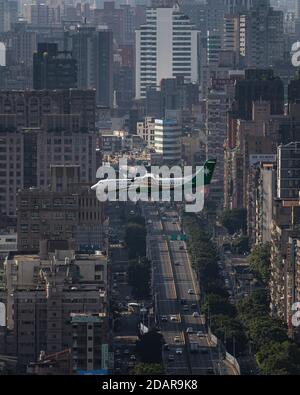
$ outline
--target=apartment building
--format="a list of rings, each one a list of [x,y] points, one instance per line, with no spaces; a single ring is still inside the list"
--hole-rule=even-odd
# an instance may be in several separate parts
[[[139,135],[143,140],[147,142],[147,147],[149,148],[153,148],[155,144],[155,119],[151,117],[146,117],[143,122],[138,122],[137,125],[137,135]]]
[[[95,91],[63,90],[61,91],[0,91],[0,212],[10,217],[16,217],[17,195],[18,190],[33,187],[45,189],[50,183],[50,164],[55,165],[80,165],[82,182],[90,183],[94,181],[96,172],[96,136],[94,132],[95,128]]]
[[[286,324],[290,325],[292,305],[295,295],[299,290],[295,290],[297,279],[294,265],[291,256],[292,253],[290,239],[297,239],[300,235],[299,218],[300,220],[300,206],[299,199],[275,199],[271,235],[271,279],[269,284],[271,301],[270,305],[272,314],[283,320]]]
[[[55,240],[73,240],[75,249],[78,250],[100,250],[104,248],[103,232],[104,212],[104,204],[98,201],[95,194],[90,188],[91,184],[80,183],[80,166],[50,166],[51,176],[51,181],[50,188],[44,190],[31,188],[20,191],[17,198],[17,231],[19,236],[18,243],[18,251],[39,251],[40,240],[48,239]]]
[[[79,254],[70,249],[72,245],[64,241],[44,241],[41,245],[40,254],[20,253],[10,253],[5,262],[5,274],[7,298],[7,326],[14,334],[17,347],[18,363],[24,370],[29,362],[36,362],[42,350],[47,354],[57,353],[73,346],[72,314],[84,313],[91,314],[105,313],[107,306],[107,279],[108,273],[107,258],[100,253],[92,254]]]

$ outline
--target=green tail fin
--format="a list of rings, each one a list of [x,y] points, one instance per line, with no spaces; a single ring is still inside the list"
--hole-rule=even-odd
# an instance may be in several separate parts
[[[214,171],[216,163],[216,159],[208,159],[203,166],[204,178],[204,186],[207,185],[209,185],[213,176]],[[192,185],[196,187],[196,183],[197,175],[195,175],[192,180]]]

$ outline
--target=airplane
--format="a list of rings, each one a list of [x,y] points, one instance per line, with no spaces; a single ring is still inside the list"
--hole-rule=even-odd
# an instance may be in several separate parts
[[[211,182],[216,163],[216,159],[208,159],[205,163],[197,172],[189,176],[177,178],[162,178],[157,175],[151,173],[147,173],[144,175],[130,178],[108,179],[102,179],[90,188],[96,191],[98,187],[102,186],[109,191],[114,190],[117,192],[130,189],[132,186],[135,189],[151,191],[151,188],[157,187],[159,191],[164,189],[173,190],[189,184],[194,188],[197,186],[203,187],[208,186]],[[204,185],[197,185],[197,180],[199,180]]]

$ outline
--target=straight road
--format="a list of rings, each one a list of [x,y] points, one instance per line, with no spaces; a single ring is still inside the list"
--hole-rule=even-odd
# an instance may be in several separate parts
[[[164,363],[168,374],[193,374],[197,375],[218,374],[234,374],[224,363],[220,357],[217,347],[211,344],[206,329],[204,318],[200,313],[200,291],[192,269],[185,241],[171,241],[171,236],[181,232],[180,222],[178,216],[178,212],[165,206],[151,204],[144,204],[142,209],[147,223],[148,237],[148,255],[153,264],[153,284],[157,311],[159,316],[160,328],[165,340],[169,345],[169,351],[164,351]],[[190,343],[197,343],[198,352],[190,353]],[[161,316],[166,316],[168,321],[162,323]],[[177,349],[181,350],[183,354],[176,354]]]

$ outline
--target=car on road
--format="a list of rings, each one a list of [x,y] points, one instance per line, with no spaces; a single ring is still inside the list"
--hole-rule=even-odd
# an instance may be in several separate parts
[[[131,362],[132,361],[136,361],[136,359],[135,355],[132,354],[130,357]]]
[[[168,343],[164,344],[164,350],[169,351],[170,348]]]
[[[165,316],[161,316],[161,321],[164,322],[168,322],[168,320],[167,316],[163,315]]]
[[[200,337],[204,336],[204,332],[202,331],[197,331],[197,336]]]
[[[177,321],[177,316],[175,315],[173,315],[170,317],[171,321]]]
[[[118,348],[115,352],[116,357],[117,356],[121,354],[121,352]]]
[[[201,351],[202,354],[208,354],[208,352],[209,352],[207,348],[202,348]]]
[[[125,349],[123,353],[125,354],[123,355],[129,355],[129,350],[127,349]]]
[[[170,354],[168,357],[168,361],[172,362],[172,360],[173,362],[175,358],[173,357],[175,356]]]
[[[180,246],[179,249],[180,250],[184,250],[184,246]]]
[[[184,305],[183,308],[184,311],[188,311],[189,310],[189,306],[188,305]]]
[[[177,355],[182,355],[183,352],[181,348],[177,348],[175,352],[176,352]]]
[[[174,338],[174,342],[177,343],[179,343],[181,340],[180,336],[175,336]]]
[[[189,327],[186,329],[186,333],[192,334],[193,332],[193,328],[192,327]]]
[[[213,368],[208,368],[206,372],[208,375],[214,375],[214,371]]]
[[[180,262],[176,261],[178,262],[175,262],[175,266],[180,266],[181,265]]]
[[[194,290],[193,289],[189,289],[188,292],[189,295],[193,295],[194,294]]]
[[[200,314],[197,312],[193,312],[193,317],[200,317]]]
[[[187,301],[184,299],[182,299],[181,302],[182,305],[186,305]]]
[[[192,303],[191,305],[191,309],[197,309],[197,304],[196,303]]]

